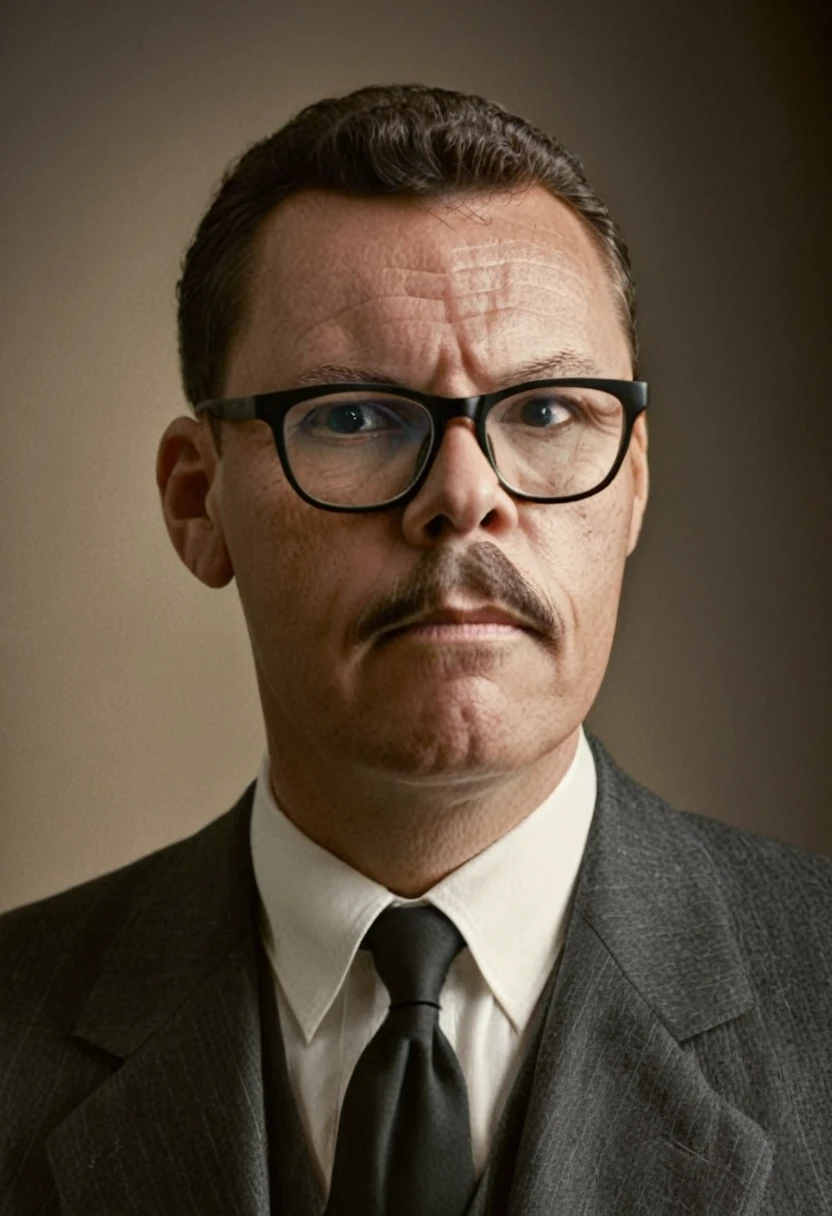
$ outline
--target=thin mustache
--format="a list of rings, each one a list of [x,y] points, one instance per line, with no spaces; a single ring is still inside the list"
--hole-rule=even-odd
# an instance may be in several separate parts
[[[548,604],[496,546],[488,542],[477,542],[460,554],[448,549],[434,551],[404,579],[394,584],[389,594],[365,609],[355,621],[354,640],[363,645],[379,633],[403,626],[410,618],[437,610],[445,604],[452,592],[466,592],[478,595],[509,610],[514,611],[551,642],[558,644],[564,633],[564,621],[553,605]]]

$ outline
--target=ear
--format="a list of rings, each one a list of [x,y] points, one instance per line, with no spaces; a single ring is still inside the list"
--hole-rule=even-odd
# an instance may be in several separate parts
[[[156,475],[164,518],[170,538],[180,558],[190,571],[207,586],[217,588],[224,586],[233,578],[233,568],[222,531],[217,508],[215,481],[218,474],[220,458],[216,451],[208,424],[183,415],[170,423],[162,435],[157,454]]]
[[[631,464],[633,480],[633,496],[627,554],[628,558],[635,549],[640,533],[649,493],[648,438],[646,415],[643,411],[635,421],[628,451],[628,458]]]

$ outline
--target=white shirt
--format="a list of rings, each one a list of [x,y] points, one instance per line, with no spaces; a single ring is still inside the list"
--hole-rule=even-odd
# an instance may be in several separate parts
[[[594,809],[596,793],[595,762],[582,728],[572,765],[552,794],[517,826],[416,899],[402,899],[311,840],[280,811],[271,789],[268,752],[263,756],[255,788],[251,826],[253,866],[262,905],[264,942],[275,976],[277,1001],[290,1081],[325,1190],[330,1184],[341,1105],[356,1061],[387,1015],[390,996],[375,970],[370,952],[358,949],[364,935],[385,907],[433,904],[452,920],[468,944],[453,960],[442,992],[439,1024],[457,1055],[467,1084],[475,1172],[481,1176],[496,1127],[528,1043],[527,1030],[564,941],[568,909]]]

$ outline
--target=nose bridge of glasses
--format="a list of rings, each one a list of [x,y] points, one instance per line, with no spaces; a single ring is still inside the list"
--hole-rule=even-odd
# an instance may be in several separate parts
[[[453,398],[434,396],[429,399],[431,404],[435,422],[439,433],[443,432],[448,422],[458,419],[467,419],[475,423],[478,407],[482,397],[478,396],[459,398]]]
[[[468,427],[464,425],[458,429],[470,430],[471,436],[480,448],[484,448],[478,433],[477,422],[477,413],[484,396],[453,398],[434,396],[430,398],[430,409],[434,422],[433,456],[438,455],[440,448],[442,448],[449,423],[469,423]],[[488,452],[484,450],[485,457],[490,460]],[[434,462],[430,458],[429,463]]]
[[[480,396],[460,398],[453,398],[434,396],[430,399],[436,435],[434,444],[437,449],[442,444],[449,422],[468,422],[472,433],[476,438],[477,428],[476,422],[479,404],[484,399]]]

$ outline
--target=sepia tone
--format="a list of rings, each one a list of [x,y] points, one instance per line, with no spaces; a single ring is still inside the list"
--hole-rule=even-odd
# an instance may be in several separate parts
[[[181,566],[164,531],[154,478],[155,447],[168,420],[187,410],[177,375],[174,286],[185,247],[226,164],[309,102],[371,83],[422,81],[482,93],[551,132],[578,156],[628,238],[635,273],[644,378],[650,382],[651,498],[639,546],[630,560],[610,669],[588,722],[623,767],[675,805],[832,854],[828,767],[832,418],[827,374],[829,247],[824,234],[829,182],[828,31],[812,6],[632,3],[429,3],[417,7],[250,4],[245,11],[155,1],[131,12],[83,0],[75,6],[8,7],[3,18],[3,159],[0,405],[2,412],[2,809],[0,813],[0,909],[21,904],[105,871],[184,835],[225,811],[255,775],[264,740],[248,642],[234,587],[210,593]]]

